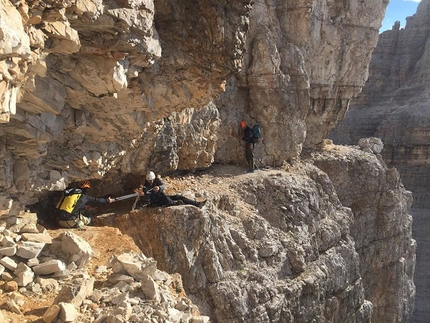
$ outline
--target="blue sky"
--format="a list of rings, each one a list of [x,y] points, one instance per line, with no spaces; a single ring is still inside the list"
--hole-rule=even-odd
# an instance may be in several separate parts
[[[416,13],[417,7],[421,0],[390,0],[390,1],[386,9],[385,17],[382,23],[382,27],[380,28],[380,32],[391,29],[395,22],[400,20],[400,27],[404,28],[406,24],[405,18],[412,15]]]

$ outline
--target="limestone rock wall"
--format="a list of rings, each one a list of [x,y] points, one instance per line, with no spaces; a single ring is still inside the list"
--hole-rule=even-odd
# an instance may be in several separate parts
[[[263,127],[264,137],[259,147],[262,164],[279,165],[300,155],[302,148],[317,146],[346,110],[349,101],[364,85],[371,52],[375,46],[386,3],[351,0],[341,4],[336,1],[321,2],[307,1],[263,2],[205,0],[191,6],[188,1],[143,1],[134,1],[8,2],[1,2],[2,27],[1,81],[2,113],[0,129],[2,162],[0,176],[0,186],[23,203],[35,202],[33,197],[43,191],[62,188],[67,183],[88,178],[112,182],[124,174],[144,172],[148,167],[156,167],[161,172],[209,167],[213,162],[243,163],[243,148],[237,137],[237,125],[243,117],[249,122],[258,121]]]
[[[399,24],[394,25],[392,29],[381,34],[371,60],[369,71],[369,79],[361,94],[351,102],[350,109],[343,120],[329,136],[335,143],[348,144],[356,144],[360,138],[373,136],[381,138],[384,144],[383,159],[389,165],[397,168],[407,189],[412,190],[414,197],[414,207],[421,208],[430,208],[428,185],[430,178],[430,173],[428,165],[429,149],[429,123],[430,111],[428,101],[430,90],[429,65],[430,53],[429,49],[430,39],[430,1],[424,0],[419,4],[416,14],[408,18],[405,28],[400,28]]]
[[[417,253],[415,282],[416,288],[416,296],[414,312],[410,322],[427,322],[429,316],[428,297],[429,278],[427,274],[429,264],[427,252],[428,230],[428,210],[430,206],[429,189],[430,172],[428,163],[429,153],[429,132],[430,112],[428,99],[430,91],[429,67],[430,1],[422,0],[415,14],[407,19],[406,26],[394,25],[392,29],[381,34],[369,67],[369,78],[361,94],[352,101],[346,117],[329,136],[335,143],[356,144],[360,138],[373,136],[381,138],[384,144],[384,148],[381,153],[385,162],[398,170],[405,187],[413,193],[414,237],[417,241]]]
[[[248,123],[259,122],[263,129],[263,138],[257,149],[259,165],[280,166],[301,156],[303,148],[318,148],[325,136],[344,115],[352,98],[359,93],[367,78],[367,69],[387,3],[383,1],[249,1],[152,1],[148,0],[11,2],[0,0],[0,95],[1,101],[0,160],[0,213],[17,214],[24,204],[35,203],[43,193],[61,189],[71,182],[90,178],[98,195],[112,194],[120,182],[137,177],[150,167],[161,173],[177,170],[197,170],[215,163],[243,163],[243,144],[238,133],[238,123],[243,117]],[[409,201],[396,177],[379,165],[371,165],[363,170],[351,159],[339,173],[370,170],[380,175],[377,185],[370,180],[354,183],[361,193],[370,184],[379,195],[394,194],[393,198],[381,199],[389,205],[400,204],[383,212],[371,204],[368,218],[360,219],[362,210],[337,197],[337,182],[316,167],[308,164],[288,172],[274,170],[270,175],[241,180],[227,188],[233,193],[207,193],[212,197],[205,210],[185,206],[147,214],[137,212],[113,219],[115,225],[129,231],[149,256],[153,255],[166,270],[181,273],[189,291],[203,311],[220,322],[277,321],[282,320],[304,322],[314,321],[367,322],[372,318],[394,321],[408,318],[413,296],[413,247],[405,211]],[[397,270],[390,268],[390,277],[406,296],[397,298],[387,295],[386,286],[372,287],[372,280],[363,269],[366,264],[377,273],[372,251],[389,254],[388,244],[379,243],[379,237],[397,245],[397,253],[385,255]],[[368,239],[350,231],[363,221],[378,222],[384,227],[391,213],[400,221],[397,240],[378,232]],[[357,243],[370,249],[368,253],[357,247]],[[319,160],[321,168],[330,163]]]
[[[384,14],[385,3],[350,1],[343,2],[331,1],[320,3],[309,1],[285,1],[282,5],[271,2],[256,2],[251,12],[250,22],[242,68],[239,73],[229,80],[227,89],[217,102],[222,115],[229,116],[224,124],[227,130],[222,133],[237,133],[238,120],[243,118],[250,123],[258,122],[262,126],[263,132],[262,144],[257,148],[262,164],[279,165],[285,160],[290,160],[300,155],[303,147],[315,147],[344,115],[347,109],[350,99],[359,93],[367,78],[368,65],[372,51],[377,42],[379,24]],[[224,161],[232,158],[226,151],[236,152],[238,143],[227,136],[220,136],[219,141],[223,143],[216,155],[218,160]],[[241,107],[234,112],[230,109],[237,106]]]
[[[199,2],[199,6],[188,6],[187,2],[179,2],[173,7],[168,2],[130,1],[94,2],[90,1],[19,3],[14,6],[7,0],[2,5],[2,31],[4,46],[2,77],[2,151],[3,159],[0,186],[10,193],[19,195],[22,202],[31,202],[31,193],[23,197],[21,192],[31,187],[34,191],[60,189],[67,183],[85,178],[114,180],[121,174],[144,172],[148,166],[157,167],[159,171],[208,167],[212,164],[216,141],[215,132],[219,123],[218,112],[211,108],[211,99],[223,91],[226,77],[235,67],[234,55],[239,59],[242,46],[236,38],[247,30],[249,7],[246,1],[232,5],[216,1]],[[203,111],[193,116],[195,110]]]

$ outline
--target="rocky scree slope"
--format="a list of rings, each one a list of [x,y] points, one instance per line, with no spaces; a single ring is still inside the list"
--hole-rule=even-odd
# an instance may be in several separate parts
[[[0,322],[76,322],[88,323],[101,322],[180,322],[201,323],[208,322],[209,318],[200,315],[196,306],[186,297],[180,276],[176,274],[170,275],[157,269],[155,260],[145,257],[130,237],[121,234],[118,229],[106,227],[89,227],[84,231],[58,229],[49,231],[34,222],[35,214],[25,212],[17,217],[2,217],[0,238],[1,248],[0,269],[1,273]],[[8,248],[8,256],[3,255]],[[15,254],[9,251],[15,249]]]

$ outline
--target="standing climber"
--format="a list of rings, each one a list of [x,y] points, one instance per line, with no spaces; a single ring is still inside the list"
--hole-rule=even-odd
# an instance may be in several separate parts
[[[63,228],[76,228],[83,230],[85,225],[91,224],[91,218],[83,215],[82,213],[88,203],[111,203],[115,201],[112,197],[104,198],[98,198],[87,195],[88,190],[91,188],[89,181],[85,181],[81,183],[80,188],[69,188],[64,191],[62,197],[56,206],[57,217],[59,226]]]
[[[170,206],[187,204],[195,206],[201,208],[205,205],[206,201],[199,202],[185,197],[181,195],[166,195],[165,191],[166,185],[162,182],[161,178],[156,176],[154,172],[151,171],[146,174],[145,183],[134,191],[141,196],[140,206],[148,205],[151,206]]]
[[[250,173],[254,172],[255,167],[254,162],[254,152],[253,133],[253,129],[247,125],[245,121],[243,119],[240,124],[240,126],[243,131],[243,135],[242,140],[246,141],[245,142],[245,156],[249,166],[247,172]]]

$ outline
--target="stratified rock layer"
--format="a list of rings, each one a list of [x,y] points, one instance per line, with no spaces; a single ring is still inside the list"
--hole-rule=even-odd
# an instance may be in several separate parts
[[[373,54],[369,70],[369,79],[361,94],[352,102],[346,117],[329,136],[337,143],[346,144],[356,144],[361,137],[380,137],[385,145],[382,154],[385,162],[389,165],[397,168],[406,187],[414,193],[414,207],[421,208],[430,208],[430,197],[427,184],[430,180],[430,172],[428,167],[430,132],[429,133],[430,115],[428,100],[430,93],[429,61],[430,57],[429,45],[430,39],[430,0],[423,0],[419,5],[416,14],[408,19],[405,29],[400,29],[398,23],[392,29],[381,34],[376,48]]]
[[[385,162],[390,166],[397,167],[406,188],[413,192],[414,236],[418,244],[415,281],[416,287],[416,303],[411,322],[420,323],[427,322],[430,314],[428,306],[428,288],[430,281],[427,273],[429,264],[427,251],[428,239],[428,210],[430,206],[430,198],[429,189],[430,173],[428,164],[430,135],[429,129],[430,119],[429,97],[430,93],[429,63],[430,57],[429,47],[430,41],[430,0],[422,0],[415,15],[407,19],[406,27],[401,29],[397,22],[392,29],[381,34],[371,60],[369,71],[369,79],[361,94],[351,102],[351,107],[345,118],[329,136],[337,143],[356,144],[361,137],[380,137],[385,145],[381,153]]]
[[[242,118],[249,122],[259,121],[263,129],[263,138],[258,146],[260,163],[278,166],[299,156],[303,147],[316,147],[346,110],[349,100],[359,92],[367,77],[367,67],[378,37],[378,29],[383,17],[386,4],[376,1],[321,2],[288,0],[281,3],[274,1],[265,2],[205,0],[191,6],[188,1],[121,1],[101,2],[83,1],[62,3],[46,1],[16,4],[1,0],[2,29],[5,45],[0,57],[2,115],[0,152],[3,157],[0,176],[0,188],[17,196],[22,203],[33,202],[34,191],[59,189],[66,183],[90,178],[113,182],[125,174],[144,172],[148,166],[161,172],[206,168],[214,162],[243,163],[243,146],[238,137],[238,124]]]

